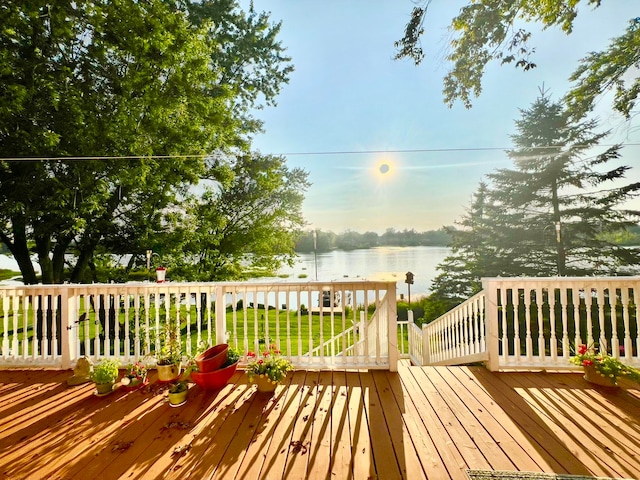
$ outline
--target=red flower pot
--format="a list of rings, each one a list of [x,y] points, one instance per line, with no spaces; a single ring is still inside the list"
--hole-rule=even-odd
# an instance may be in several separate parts
[[[235,373],[238,363],[237,362],[224,368],[218,369],[214,371],[205,373],[199,372],[191,372],[191,378],[197,385],[206,390],[214,390],[222,388]]]
[[[207,373],[218,369],[227,361],[228,344],[218,344],[195,357],[195,361],[198,367],[199,373]]]

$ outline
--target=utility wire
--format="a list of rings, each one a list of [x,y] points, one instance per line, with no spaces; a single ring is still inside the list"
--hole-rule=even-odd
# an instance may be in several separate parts
[[[499,151],[514,150],[513,146],[509,147],[480,147],[458,148],[438,148],[379,150],[341,151],[323,151],[272,153],[273,156],[309,156],[332,155],[356,155],[398,153],[464,152],[479,151]],[[142,155],[136,156],[88,156],[84,157],[80,156],[54,157],[0,157],[0,161],[79,161],[110,160],[165,159],[180,159],[203,158],[211,157],[213,154],[196,154],[188,155],[154,155],[146,156]],[[594,147],[612,147],[618,145],[623,146],[640,146],[640,143],[617,143],[615,144],[602,144],[594,145]],[[558,148],[566,145],[550,145],[546,146],[528,147],[529,150],[542,150]]]

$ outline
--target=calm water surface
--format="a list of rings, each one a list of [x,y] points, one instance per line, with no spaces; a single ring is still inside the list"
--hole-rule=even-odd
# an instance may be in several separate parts
[[[334,251],[317,255],[317,279],[327,281],[362,279],[373,280],[396,280],[398,294],[407,294],[407,286],[405,282],[406,272],[411,271],[414,275],[414,283],[411,287],[411,295],[424,295],[428,292],[431,282],[436,275],[436,266],[450,253],[450,249],[445,247],[377,247],[377,248],[348,251]],[[288,276],[283,279],[278,277],[278,281],[316,280],[316,263],[312,254],[300,254],[292,268],[287,267],[280,270],[279,274]],[[5,268],[17,270],[17,265],[13,259],[0,254],[0,268]],[[259,279],[272,281],[275,279]]]
[[[414,283],[411,287],[411,295],[427,295],[432,280],[437,275],[436,267],[450,253],[450,249],[445,247],[377,247],[377,248],[348,251],[334,251],[317,255],[317,280],[337,280],[363,279],[372,280],[396,280],[398,294],[402,293],[407,294],[406,273],[410,270],[414,275]],[[309,280],[316,280],[316,263],[312,254],[300,254],[293,268],[286,267],[280,270],[279,274],[288,275],[287,280],[291,281],[304,279]]]

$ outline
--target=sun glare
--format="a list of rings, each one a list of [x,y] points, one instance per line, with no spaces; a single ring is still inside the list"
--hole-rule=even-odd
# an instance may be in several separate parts
[[[386,179],[391,176],[394,172],[393,173],[394,168],[393,163],[386,159],[378,162],[375,168],[375,174],[378,179],[382,180]]]

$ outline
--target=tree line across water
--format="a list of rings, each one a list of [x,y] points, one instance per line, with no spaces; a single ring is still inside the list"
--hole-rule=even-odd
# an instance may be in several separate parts
[[[299,253],[310,253],[315,251],[321,253],[333,250],[351,250],[372,248],[382,246],[397,246],[401,247],[418,246],[448,246],[451,241],[451,235],[444,229],[418,232],[414,229],[398,231],[393,228],[389,228],[381,235],[376,232],[369,232],[361,233],[349,230],[337,234],[330,231],[317,230],[301,233],[296,242],[295,251]]]
[[[424,246],[447,247],[451,245],[452,239],[452,232],[456,231],[453,225],[436,230],[431,230],[419,232],[414,229],[395,230],[394,228],[388,228],[382,235],[371,231],[363,233],[347,230],[337,234],[331,231],[315,230],[315,244],[314,240],[314,231],[308,231],[301,234],[296,240],[295,249],[296,253],[323,253],[334,250],[346,250],[365,249],[386,246],[403,247]],[[636,225],[614,232],[602,233],[602,238],[613,244],[621,246],[640,246],[640,225]]]

